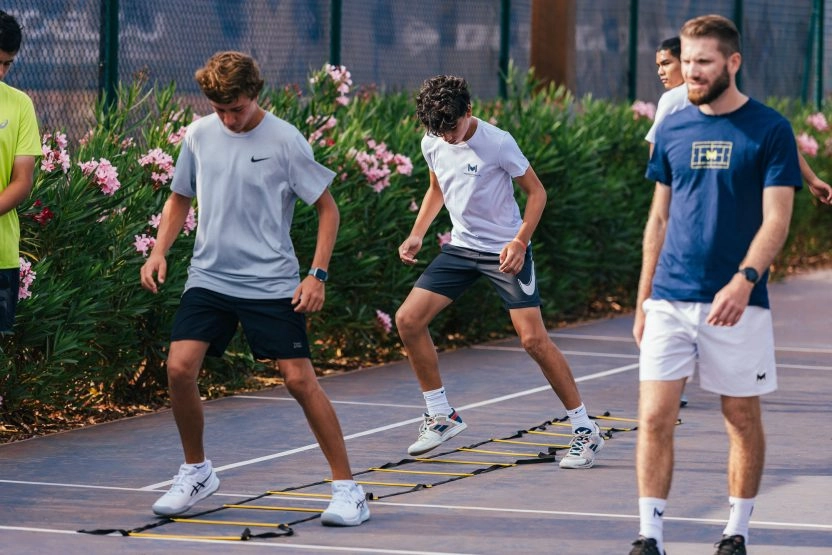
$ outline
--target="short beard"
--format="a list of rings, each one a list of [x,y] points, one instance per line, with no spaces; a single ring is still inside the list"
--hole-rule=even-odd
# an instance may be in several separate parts
[[[704,91],[700,93],[696,93],[692,91],[688,90],[688,98],[691,104],[698,106],[711,103],[716,100],[727,90],[730,85],[730,75],[726,65],[719,77],[715,80],[713,84]]]

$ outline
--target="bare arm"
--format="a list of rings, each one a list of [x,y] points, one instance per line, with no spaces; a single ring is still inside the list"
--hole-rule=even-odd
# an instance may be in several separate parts
[[[643,258],[637,296],[636,310],[633,333],[636,343],[640,345],[644,329],[645,315],[643,308],[643,303],[651,294],[654,274],[665,238],[669,216],[669,211],[671,196],[671,187],[657,182],[643,238]]]
[[[515,237],[502,248],[500,255],[500,271],[505,273],[516,274],[522,269],[525,258],[526,248],[541,219],[547,200],[547,192],[531,166],[529,166],[525,173],[514,180],[527,196],[527,200],[524,212],[522,224]]]
[[[318,215],[318,225],[315,251],[311,266],[328,270],[340,223],[340,214],[337,204],[327,188],[314,204]],[[296,312],[316,312],[323,308],[325,297],[325,284],[312,276],[306,275],[301,281],[293,296],[292,303]]]
[[[144,288],[154,293],[158,293],[158,285],[164,284],[167,269],[165,256],[176,239],[184,224],[191,206],[192,198],[173,192],[164,205],[155,244],[140,272],[141,283]]]
[[[414,265],[417,261],[415,256],[421,248],[423,240],[428,228],[444,205],[444,199],[435,173],[431,171],[429,187],[424,197],[417,216],[409,236],[405,240],[399,247],[399,255],[402,262],[408,265]]]
[[[740,267],[753,267],[761,275],[771,264],[785,242],[789,229],[794,197],[794,189],[789,186],[768,186],[763,190],[763,223],[753,239]],[[715,296],[707,322],[716,326],[733,326],[738,322],[748,304],[753,285],[741,274],[737,273]]]
[[[14,158],[9,184],[0,194],[0,216],[13,210],[26,199],[31,192],[33,185],[33,176],[35,165],[35,156],[21,155]]]
[[[811,193],[819,199],[823,203],[828,205],[832,204],[832,187],[817,176],[802,155],[798,151],[799,164],[802,177],[806,181]]]

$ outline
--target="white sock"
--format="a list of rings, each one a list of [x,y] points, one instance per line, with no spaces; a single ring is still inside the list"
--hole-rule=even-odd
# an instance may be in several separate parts
[[[356,484],[355,480],[350,479],[348,480],[332,480],[331,484],[333,488],[337,485],[342,485],[350,487],[352,489],[356,488]]]
[[[639,535],[648,538],[656,540],[659,553],[664,553],[663,540],[663,522],[662,518],[666,507],[666,500],[657,498],[645,497],[639,497],[639,506],[640,526]]]
[[[441,415],[446,416],[450,414],[453,410],[449,404],[445,392],[445,388],[441,386],[441,388],[429,391],[423,392],[423,396],[425,400],[428,415],[431,416]]]
[[[183,465],[187,467],[194,471],[200,476],[207,476],[211,474],[212,468],[212,464],[210,460],[206,459],[199,463],[187,463]]]
[[[728,522],[723,532],[724,535],[729,536],[739,535],[743,536],[747,545],[748,541],[749,521],[754,508],[755,498],[748,499],[733,497],[729,497],[730,510]]]
[[[574,409],[567,409],[566,412],[572,426],[573,433],[576,433],[579,428],[586,428],[594,431],[596,428],[589,417],[584,404],[582,404]]]

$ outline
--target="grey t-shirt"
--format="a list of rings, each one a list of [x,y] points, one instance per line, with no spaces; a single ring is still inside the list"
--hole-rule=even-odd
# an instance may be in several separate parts
[[[663,93],[658,103],[653,123],[644,139],[651,144],[655,143],[655,137],[659,124],[668,116],[683,109],[691,104],[688,98],[687,87],[684,83],[664,93]]]
[[[310,145],[295,127],[267,112],[264,118],[252,131],[235,134],[223,126],[216,114],[199,119],[189,127],[181,148],[171,186],[173,191],[184,196],[197,198],[198,224],[194,248],[185,289],[200,287],[239,298],[258,299],[291,297],[299,283],[299,267],[290,236],[295,203],[298,198],[312,205],[327,188],[335,173],[315,161]]]
[[[477,129],[468,141],[456,144],[450,144],[440,138],[426,133],[421,142],[422,152],[431,171],[436,174],[446,207],[450,215],[452,223],[451,244],[457,246],[489,253],[499,253],[506,244],[514,238],[523,221],[515,198],[512,178],[523,176],[530,164],[520,150],[515,140],[509,133],[477,118]]]

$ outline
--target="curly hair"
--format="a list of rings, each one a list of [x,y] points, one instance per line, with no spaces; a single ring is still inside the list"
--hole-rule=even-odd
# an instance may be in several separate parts
[[[240,52],[232,51],[216,52],[204,66],[195,72],[195,79],[202,91],[209,100],[221,104],[232,104],[241,94],[253,99],[258,97],[264,85],[257,62],[250,56]]]
[[[470,95],[466,80],[460,77],[445,75],[439,75],[426,80],[423,84],[417,98],[417,116],[430,134],[437,135],[442,135],[455,127],[459,119],[465,115],[470,107]]]

